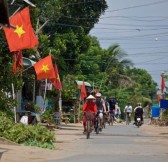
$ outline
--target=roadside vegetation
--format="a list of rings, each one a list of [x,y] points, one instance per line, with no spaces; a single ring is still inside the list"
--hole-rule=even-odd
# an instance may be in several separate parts
[[[14,123],[13,119],[8,116],[7,115],[7,114],[0,112],[0,137],[3,137],[7,139],[16,143],[21,144],[32,146],[35,146],[43,148],[54,149],[55,135],[55,133],[51,131],[49,131],[46,127],[38,125],[25,125],[21,123]]]

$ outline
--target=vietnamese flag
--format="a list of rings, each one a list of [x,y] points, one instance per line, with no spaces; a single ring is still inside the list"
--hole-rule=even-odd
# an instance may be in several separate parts
[[[161,78],[161,90],[162,94],[165,88],[165,86],[164,75],[162,73]]]
[[[13,69],[14,73],[16,73],[23,69],[23,64],[22,51],[21,50],[19,51],[15,51],[13,56],[15,61],[13,65]]]
[[[10,52],[17,51],[19,51],[23,49],[27,49],[32,48],[38,45],[39,43],[35,35],[31,24],[29,11],[29,7],[27,7],[23,9],[15,14],[10,20],[10,24],[16,27],[16,29],[12,28],[4,28],[4,30],[8,44]]]
[[[49,79],[56,78],[55,72],[53,67],[51,55],[48,56],[42,59],[35,64],[34,65],[35,71],[37,76],[37,80],[45,79]]]
[[[52,79],[50,79],[51,83],[53,84],[56,89],[58,89],[62,90],[62,86],[59,75],[57,66],[55,63],[54,67],[54,71],[55,71],[56,78]]]
[[[85,99],[86,96],[87,98],[86,86],[85,88],[84,80],[83,83],[81,86],[80,100],[81,101]]]

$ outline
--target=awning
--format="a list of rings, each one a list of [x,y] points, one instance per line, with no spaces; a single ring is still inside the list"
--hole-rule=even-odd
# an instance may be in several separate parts
[[[75,81],[78,86],[81,86],[83,83],[83,81],[79,81],[77,80]],[[91,87],[91,84],[87,82],[84,82],[85,86]]]
[[[24,67],[26,67],[33,66],[36,62],[28,58],[24,57],[23,58],[23,63]]]

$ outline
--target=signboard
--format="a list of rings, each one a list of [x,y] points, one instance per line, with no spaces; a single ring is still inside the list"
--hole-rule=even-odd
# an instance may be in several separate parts
[[[168,100],[164,99],[160,99],[160,108],[165,109],[167,109],[168,107]]]

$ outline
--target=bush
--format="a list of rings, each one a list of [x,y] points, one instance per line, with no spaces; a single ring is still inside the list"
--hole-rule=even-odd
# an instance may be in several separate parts
[[[168,110],[166,108],[163,112],[162,117],[162,119],[168,121]]]
[[[48,123],[52,123],[55,124],[54,115],[55,111],[53,107],[48,107],[44,113],[45,114],[42,114],[41,118],[42,116],[42,120],[44,120],[48,122]]]
[[[5,114],[7,113],[1,112],[0,113],[0,136],[2,136],[4,131],[10,129],[13,125],[12,118],[10,118]]]
[[[53,143],[55,140],[55,134],[47,129],[46,127],[38,125],[25,125],[21,123],[13,123],[12,120],[8,119],[8,118],[4,113],[0,113],[0,135],[5,138],[19,144],[23,144],[27,145],[40,147],[45,148],[53,149],[54,147]]]

